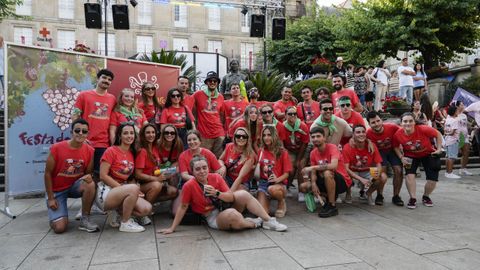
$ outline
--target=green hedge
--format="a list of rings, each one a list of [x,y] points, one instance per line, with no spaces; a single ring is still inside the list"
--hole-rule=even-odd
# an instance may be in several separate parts
[[[477,95],[477,97],[480,93],[480,76],[471,76],[463,80],[459,85],[460,87],[468,91],[473,94]]]
[[[333,90],[332,84],[331,80],[314,78],[315,79],[310,79],[303,81],[300,82],[294,85],[292,89],[293,93],[294,96],[300,101],[302,100],[301,95],[301,90],[304,86],[308,86],[314,91],[319,88],[322,87],[326,87],[330,90],[330,94]],[[314,100],[317,97],[313,97]]]

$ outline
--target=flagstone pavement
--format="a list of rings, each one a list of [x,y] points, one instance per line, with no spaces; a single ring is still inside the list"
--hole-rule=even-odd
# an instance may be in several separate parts
[[[456,180],[446,179],[442,172],[437,189],[432,196],[435,206],[429,209],[421,204],[414,211],[391,204],[391,178],[386,188],[384,206],[369,206],[358,198],[358,189],[354,188],[354,204],[338,204],[340,215],[326,219],[319,218],[316,213],[306,213],[305,206],[292,198],[288,200],[288,213],[280,221],[289,226],[288,231],[280,233],[261,229],[233,232],[216,231],[203,226],[180,226],[176,233],[166,236],[155,233],[157,229],[169,226],[172,220],[165,211],[168,205],[160,206],[160,213],[156,214],[152,225],[144,233],[122,233],[105,224],[105,215],[93,215],[93,220],[102,227],[101,232],[89,233],[77,230],[78,222],[73,219],[79,208],[79,200],[70,200],[70,230],[62,235],[55,235],[48,226],[45,202],[43,198],[10,200],[11,210],[18,216],[14,221],[0,213],[0,269],[163,269],[315,269],[320,270],[359,269],[480,269],[480,169],[472,170],[476,175]],[[424,183],[423,176],[417,180],[417,197],[421,198]],[[404,186],[401,195],[405,201],[409,198]],[[3,209],[4,195],[0,193],[0,205]]]

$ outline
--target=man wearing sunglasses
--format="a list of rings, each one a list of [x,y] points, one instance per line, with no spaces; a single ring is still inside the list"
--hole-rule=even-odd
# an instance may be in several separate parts
[[[339,108],[340,106],[340,111],[336,112],[335,116],[339,117],[345,120],[352,129],[355,125],[365,125],[365,122],[363,118],[360,113],[357,112],[352,110],[352,104],[350,98],[347,96],[343,96],[339,98],[338,103]],[[349,137],[344,137],[341,142],[342,145],[348,142]]]
[[[208,149],[214,153],[217,158],[220,157],[223,150],[223,142],[225,138],[225,134],[222,115],[223,115],[223,107],[224,99],[223,95],[219,93],[218,86],[220,79],[215,71],[208,72],[204,82],[205,84],[201,89],[193,94],[193,99],[194,97],[198,123],[197,128],[201,135],[203,147]]]
[[[355,92],[351,89],[347,89],[343,87],[346,83],[346,78],[342,76],[338,75],[334,75],[332,81],[333,87],[335,91],[336,92],[333,92],[331,96],[333,103],[334,107],[338,109],[338,102],[339,98],[343,96],[347,96],[350,97],[352,109],[360,113],[363,111],[363,108],[358,97]]]
[[[89,232],[94,232],[99,230],[98,226],[89,220],[91,208],[95,197],[95,183],[92,178],[94,149],[85,142],[89,132],[89,125],[87,121],[83,119],[77,119],[72,124],[72,138],[55,144],[51,146],[50,153],[47,159],[44,177],[46,193],[46,201],[50,225],[54,232],[59,234],[65,232],[68,226],[68,215],[67,198],[82,198],[82,205],[79,229]]]
[[[324,99],[320,101],[321,115],[315,120],[310,129],[310,131],[315,127],[319,127],[323,128],[325,132],[326,142],[336,145],[339,147],[342,147],[340,143],[343,137],[350,138],[352,135],[352,129],[344,119],[338,117],[333,114],[334,108],[332,100],[328,99]]]

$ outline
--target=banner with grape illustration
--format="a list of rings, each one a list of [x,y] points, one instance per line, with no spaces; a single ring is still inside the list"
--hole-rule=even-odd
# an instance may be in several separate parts
[[[7,94],[8,107],[7,116],[8,131],[7,135],[8,151],[8,165],[9,193],[13,195],[44,190],[43,177],[45,162],[51,144],[69,138],[70,134],[69,130],[74,102],[80,91],[94,88],[97,71],[105,67],[106,60],[101,57],[30,47],[7,44],[6,54],[8,71],[6,81],[8,83]]]

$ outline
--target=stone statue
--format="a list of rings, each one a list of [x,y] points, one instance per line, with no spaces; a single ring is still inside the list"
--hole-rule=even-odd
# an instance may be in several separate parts
[[[225,95],[230,95],[230,85],[235,82],[235,83],[239,84],[241,80],[246,81],[246,77],[244,74],[240,73],[238,60],[233,59],[230,63],[230,66],[229,73],[223,77],[220,87],[220,92]]]

